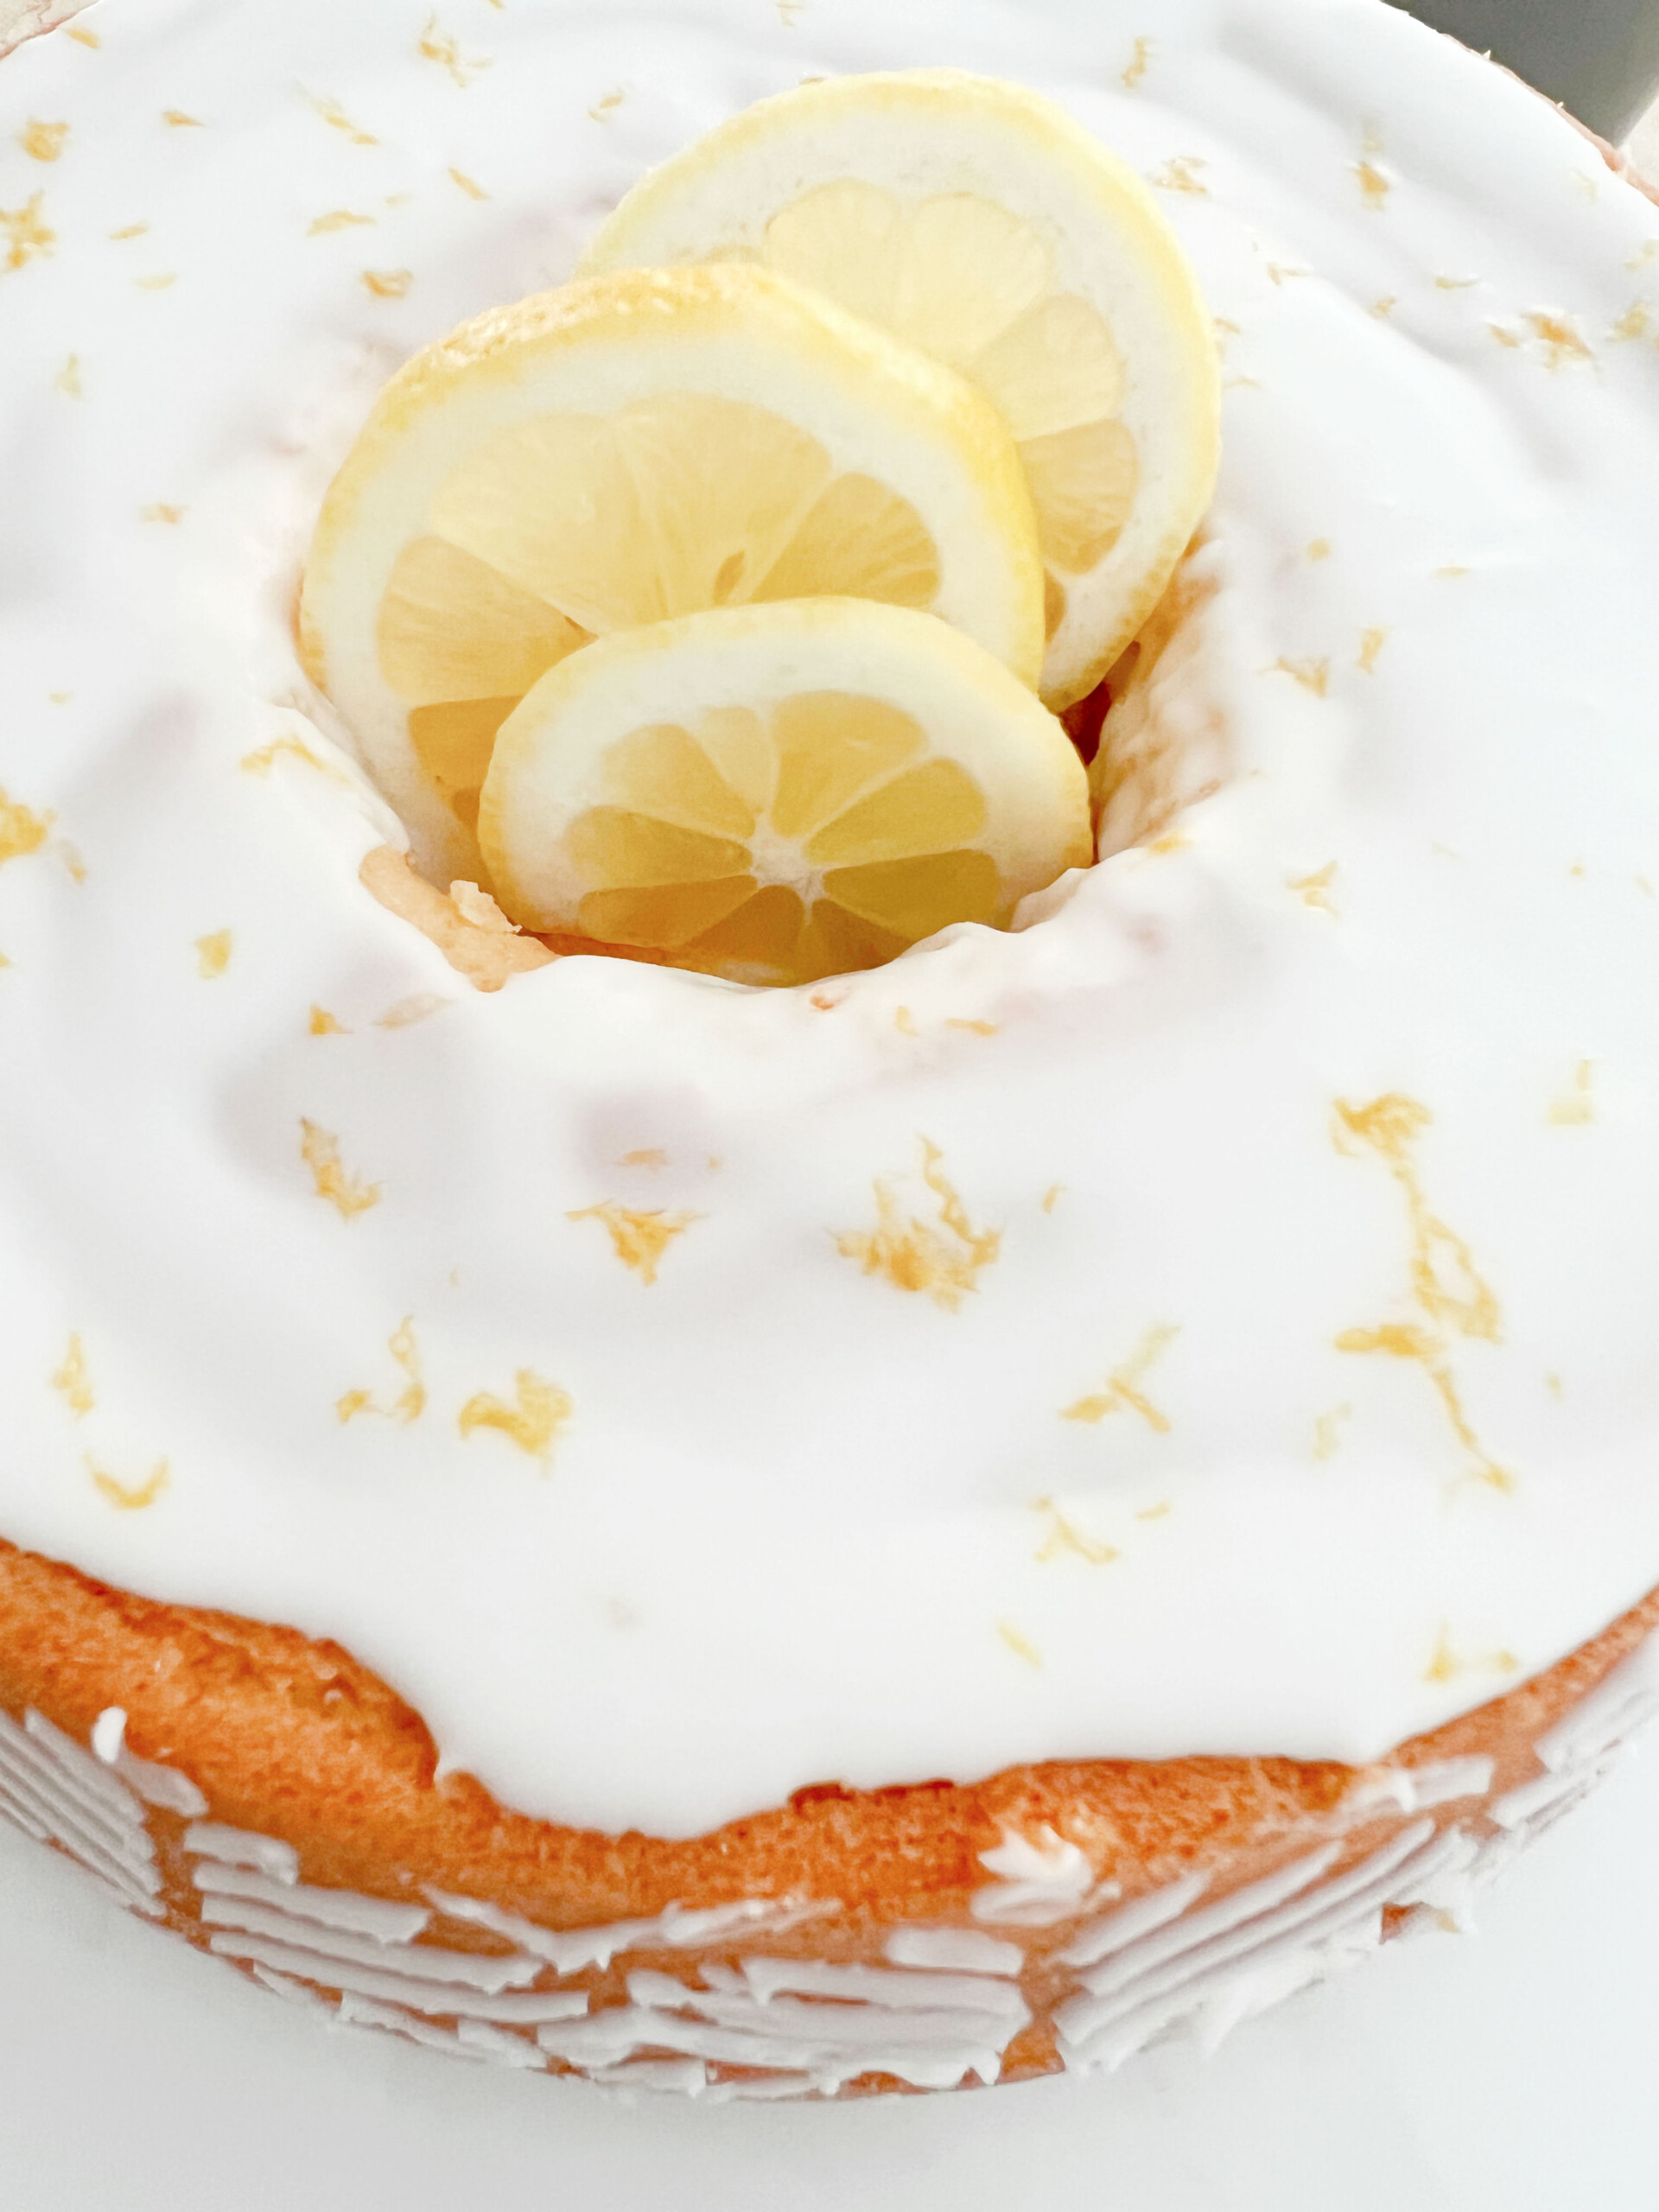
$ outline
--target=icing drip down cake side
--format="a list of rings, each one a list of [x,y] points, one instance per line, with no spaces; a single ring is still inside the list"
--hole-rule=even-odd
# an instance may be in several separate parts
[[[1117,2063],[1171,2033],[1204,2039],[1392,1937],[1455,1923],[1470,1890],[1590,1787],[1656,1699],[1659,1302],[1659,771],[1649,735],[1659,674],[1659,213],[1526,87],[1371,0],[1193,0],[976,10],[741,0],[612,23],[549,0],[472,21],[231,0],[103,0],[0,67],[0,412],[13,462],[0,598],[0,1813],[79,1859],[124,1901],[296,2000],[471,2058],[728,2099],[933,2088]],[[1094,862],[858,965],[773,986],[525,929],[434,850],[300,658],[299,582],[327,487],[394,372],[471,318],[563,284],[639,178],[754,102],[810,79],[925,66],[1028,84],[1134,171],[1192,265],[1219,357],[1220,475],[1195,537],[1092,702],[1048,691],[1085,756]]]

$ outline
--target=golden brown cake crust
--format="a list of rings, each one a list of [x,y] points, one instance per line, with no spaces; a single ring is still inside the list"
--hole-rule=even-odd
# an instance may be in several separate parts
[[[1098,1866],[1122,1859],[1168,1874],[1187,1862],[1331,1810],[1354,1783],[1354,1768],[1272,1757],[1043,1762],[963,1784],[938,1779],[863,1792],[826,1783],[701,1837],[682,1840],[564,1828],[505,1809],[469,1775],[437,1776],[436,1747],[419,1715],[338,1645],[220,1612],[164,1605],[123,1592],[0,1541],[0,1700],[16,1714],[30,1705],[79,1739],[109,1706],[125,1709],[131,1751],[187,1771],[212,1800],[215,1818],[294,1843],[314,1879],[373,1890],[395,1866],[409,1879],[512,1897],[515,1907],[556,1926],[802,1889],[871,1909],[962,1901],[983,1881],[976,1855],[995,1847],[1004,1827],[1047,1822],[1088,1850]],[[1400,1748],[1389,1764],[1415,1765],[1478,1751],[1496,1758],[1501,1788],[1532,1743],[1659,1624],[1658,1589],[1592,1640],[1520,1688]]]
[[[1064,1838],[1128,1899],[1202,1868],[1212,1897],[1269,1872],[1323,1835],[1351,1834],[1356,1853],[1374,1851],[1402,1827],[1399,1808],[1345,1815],[1366,1770],[1270,1757],[1051,1762],[1011,1769],[979,1782],[926,1781],[867,1792],[827,1783],[694,1840],[567,1829],[504,1808],[470,1776],[438,1774],[435,1745],[421,1718],[345,1650],[282,1627],[147,1600],[0,1541],[0,1702],[16,1719],[32,1707],[82,1744],[107,1707],[126,1711],[128,1750],[189,1776],[207,1798],[213,1820],[295,1846],[306,1881],[397,1900],[440,1891],[482,1900],[556,1930],[762,1897],[835,1899],[836,1908],[767,1947],[811,1957],[879,1961],[886,1933],[897,1924],[971,1927],[972,1897],[988,1880],[979,1859],[1011,1833]],[[1659,1624],[1659,1590],[1535,1680],[1396,1751],[1391,1771],[1478,1755],[1495,1762],[1486,1803],[1538,1771],[1533,1745]],[[167,1876],[166,1916],[198,1943],[207,1939],[178,1849],[183,1821],[152,1814]],[[1002,2078],[1053,2066],[1052,2034],[1042,2014],[1007,2052]],[[1065,1926],[1034,1932],[1036,1967],[1071,1932]],[[595,1998],[621,1992],[613,1973],[591,1981]],[[480,1940],[465,1928],[445,1941]]]

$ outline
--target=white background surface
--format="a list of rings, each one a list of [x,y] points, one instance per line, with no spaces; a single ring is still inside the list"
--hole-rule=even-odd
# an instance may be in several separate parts
[[[1659,2204],[1659,1740],[1634,1751],[1594,1799],[1543,1839],[1481,1908],[1478,1938],[1422,1937],[1243,2027],[1211,2059],[1174,2047],[1134,2060],[1117,2076],[828,2107],[704,2107],[650,2095],[630,2103],[582,2086],[460,2063],[373,2033],[329,2028],[118,1910],[86,1875],[0,1824],[0,2208],[11,2212],[1653,2212]]]
[[[118,1910],[85,1875],[0,1825],[0,2212],[436,2212],[439,2207],[580,2207],[582,2212],[1655,2212],[1659,2206],[1659,1745],[1636,1751],[1591,1803],[1546,1838],[1483,1907],[1479,1939],[1415,1942],[1243,2029],[1210,2060],[1181,2048],[1150,2053],[1111,2078],[830,2108],[704,2107],[648,2097],[630,2104],[575,2085],[455,2063],[368,2033],[327,2029]],[[1631,141],[1647,174],[1659,176],[1659,108]]]

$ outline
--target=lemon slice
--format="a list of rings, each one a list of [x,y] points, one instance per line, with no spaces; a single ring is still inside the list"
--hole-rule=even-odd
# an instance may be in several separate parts
[[[543,672],[595,636],[717,606],[835,592],[926,609],[957,626],[1032,683],[1042,655],[1042,574],[1030,500],[1013,443],[985,397],[952,372],[792,283],[756,268],[720,267],[609,276],[528,299],[478,319],[411,360],[388,385],[326,499],[303,580],[300,634],[308,671],[346,717],[375,776],[411,831],[421,867],[438,882],[476,875],[475,809],[498,728]]]
[[[1046,573],[1047,649],[1041,681],[1044,699],[1058,711],[1092,689],[1154,603],[1211,496],[1217,456],[1217,375],[1209,318],[1177,238],[1141,180],[1060,110],[1022,88],[955,72],[922,71],[842,78],[804,86],[749,108],[642,179],[601,228],[583,262],[593,270],[725,258],[762,264],[811,286],[971,378],[994,399],[1018,443],[1037,510]]]
[[[929,615],[867,601],[825,598],[708,612],[603,639],[549,671],[501,727],[483,794],[479,833],[502,906],[520,925],[658,950],[669,963],[751,983],[794,983],[881,963],[954,921],[1007,926],[1018,899],[1092,858],[1085,771],[1059,724],[999,660]]]

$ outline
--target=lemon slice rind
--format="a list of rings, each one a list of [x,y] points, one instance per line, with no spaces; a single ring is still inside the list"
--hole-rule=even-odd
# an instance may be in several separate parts
[[[1006,926],[1020,899],[1092,858],[1084,770],[1058,722],[1001,662],[931,615],[873,602],[825,597],[709,611],[598,640],[547,671],[501,728],[480,804],[480,838],[502,907],[526,929],[644,943],[658,915],[664,958],[746,983],[790,983],[883,960],[957,918]],[[735,913],[759,893],[799,899],[803,915],[836,906],[808,945],[771,953],[744,944]],[[607,875],[594,854],[641,816],[648,818],[650,862]],[[966,887],[968,911],[935,912],[941,870]],[[626,916],[636,911],[649,918],[631,938]]]
[[[762,270],[732,266],[621,273],[580,283],[486,314],[416,357],[387,385],[327,496],[303,579],[299,624],[305,665],[353,728],[372,772],[410,830],[419,863],[437,881],[474,873],[479,854],[472,830],[411,736],[412,714],[440,721],[462,749],[486,745],[501,699],[486,696],[477,731],[429,692],[423,610],[442,611],[442,582],[416,577],[414,608],[385,645],[401,683],[394,690],[384,666],[379,616],[397,564],[441,524],[455,529],[454,483],[472,456],[544,419],[608,417],[668,403],[750,407],[821,446],[838,483],[873,485],[909,505],[935,548],[938,578],[930,607],[1033,683],[1042,656],[1042,573],[1024,474],[998,416],[972,385],[808,290]],[[534,649],[551,658],[584,644],[595,609],[586,605],[543,607]],[[509,577],[492,601],[488,619],[510,626],[523,579]],[[527,671],[508,655],[516,683]]]
[[[912,257],[908,305],[880,295],[880,197],[905,213],[927,206],[947,217],[952,195],[976,194],[992,204],[980,229],[1010,313],[1042,312],[1042,291],[1081,308],[1028,334],[1063,360],[1089,339],[1091,310],[1104,325],[1122,372],[1115,418],[1126,437],[1088,442],[1080,463],[1063,413],[1045,430],[1040,372],[1009,414],[1042,505],[1045,487],[1058,506],[1053,524],[1064,537],[1088,532],[1079,506],[1105,499],[1132,449],[1136,480],[1119,536],[1103,556],[1070,569],[1051,556],[1051,630],[1040,688],[1056,711],[1086,694],[1104,674],[1157,599],[1211,497],[1218,450],[1218,381],[1210,319],[1178,240],[1144,181],[1059,108],[1022,87],[945,69],[828,79],[772,97],[735,116],[636,183],[590,243],[582,266],[593,270],[721,258],[779,263],[867,316],[887,320],[914,344],[929,314],[942,323],[938,351],[995,390],[1000,378],[995,336],[972,326],[938,265],[949,262],[950,237]],[[852,186],[811,238],[808,195]],[[1022,268],[1020,256],[1047,261],[1047,276]],[[769,226],[781,216],[795,224],[780,242]]]

